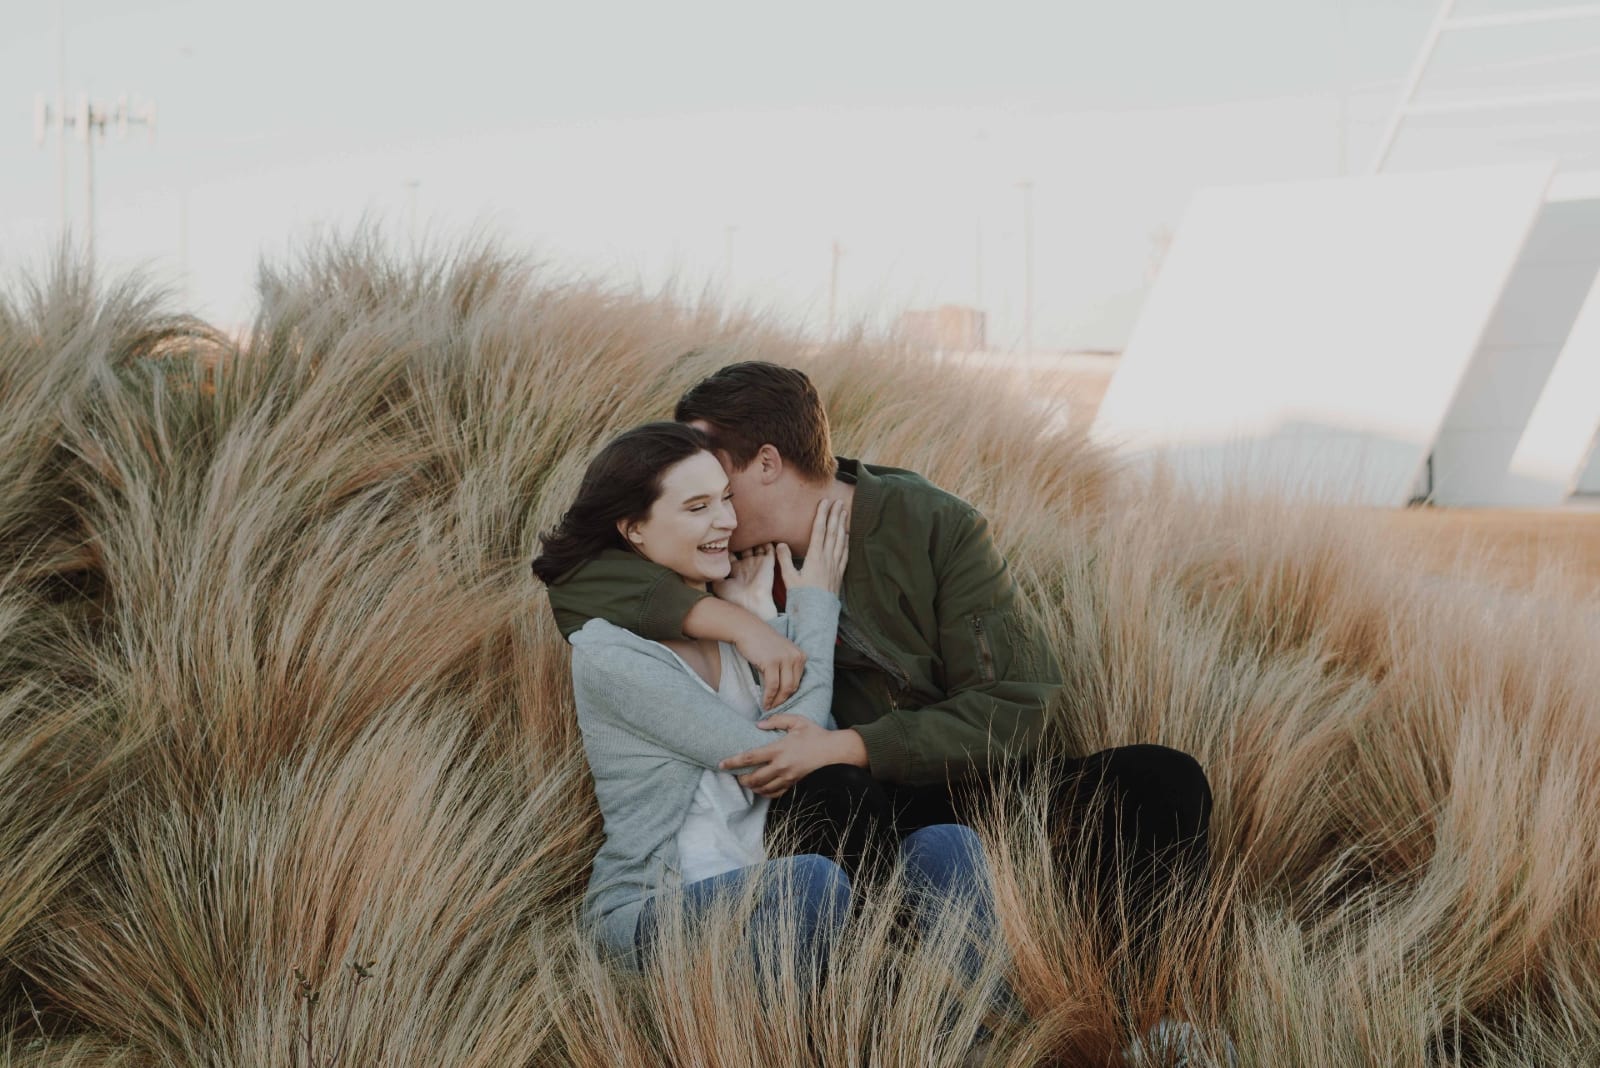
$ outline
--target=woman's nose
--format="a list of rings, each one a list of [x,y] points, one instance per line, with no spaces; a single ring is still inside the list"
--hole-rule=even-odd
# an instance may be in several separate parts
[[[722,529],[733,530],[737,525],[736,513],[732,504],[729,502],[724,504],[721,511],[714,522],[716,526]]]

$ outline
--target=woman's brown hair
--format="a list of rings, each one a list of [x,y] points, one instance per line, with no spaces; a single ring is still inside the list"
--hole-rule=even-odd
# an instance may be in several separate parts
[[[618,520],[646,519],[661,491],[662,479],[669,468],[701,451],[709,451],[710,443],[703,433],[683,423],[651,422],[625,432],[604,445],[589,463],[574,501],[553,530],[541,535],[542,552],[531,564],[534,574],[548,585],[607,548],[630,548],[617,529]]]

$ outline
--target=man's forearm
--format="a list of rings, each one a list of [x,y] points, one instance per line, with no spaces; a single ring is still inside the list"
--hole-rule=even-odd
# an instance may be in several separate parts
[[[988,771],[1012,759],[1031,755],[1038,750],[1045,728],[1045,710],[1057,686],[1010,680],[982,691],[968,691],[936,704],[894,710],[854,729],[866,742],[872,774],[882,781],[905,785],[926,785]]]

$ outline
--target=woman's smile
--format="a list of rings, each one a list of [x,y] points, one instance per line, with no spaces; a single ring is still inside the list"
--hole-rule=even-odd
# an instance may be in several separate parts
[[[696,585],[724,580],[731,570],[730,540],[738,524],[726,473],[713,455],[703,450],[669,467],[662,475],[660,493],[644,520],[623,523],[623,533],[633,546],[649,559],[673,570],[689,582]]]

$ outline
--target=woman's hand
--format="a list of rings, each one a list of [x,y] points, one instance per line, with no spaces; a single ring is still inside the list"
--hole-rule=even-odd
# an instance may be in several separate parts
[[[776,554],[786,587],[790,589],[809,587],[821,589],[837,595],[841,587],[848,556],[848,506],[845,502],[826,499],[819,504],[803,569],[796,570],[788,545],[779,543],[776,547]]]
[[[778,614],[773,596],[774,563],[776,558],[772,545],[761,545],[748,550],[742,557],[732,560],[729,578],[712,584],[712,592],[719,598],[742,607],[764,620],[769,620]]]

